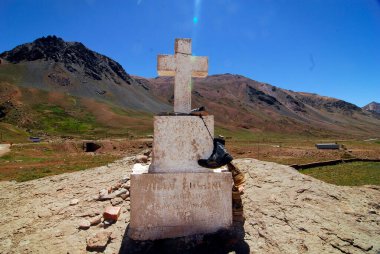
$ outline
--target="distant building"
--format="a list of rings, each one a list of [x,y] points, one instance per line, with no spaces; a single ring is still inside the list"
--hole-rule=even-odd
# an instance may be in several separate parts
[[[340,149],[341,145],[336,143],[322,143],[314,145],[319,149],[338,149],[336,150]]]

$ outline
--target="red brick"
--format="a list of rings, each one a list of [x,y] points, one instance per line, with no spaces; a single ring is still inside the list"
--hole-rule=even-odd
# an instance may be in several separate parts
[[[103,216],[104,220],[110,220],[117,221],[120,214],[121,208],[122,207],[107,206],[109,207],[106,207],[103,213]]]

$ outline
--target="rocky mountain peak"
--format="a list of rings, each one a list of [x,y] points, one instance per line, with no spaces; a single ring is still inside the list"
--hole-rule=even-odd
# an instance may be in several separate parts
[[[63,64],[67,71],[71,73],[79,73],[83,72],[88,77],[95,80],[99,80],[108,79],[113,81],[118,84],[124,81],[129,84],[131,84],[133,80],[117,62],[105,56],[90,50],[81,43],[77,42],[66,42],[61,38],[54,35],[39,38],[32,42],[20,45],[9,51],[3,52],[0,57],[11,63],[27,62],[40,60],[43,61],[50,61]]]
[[[376,102],[372,102],[363,107],[363,109],[369,111],[380,114],[380,103]]]

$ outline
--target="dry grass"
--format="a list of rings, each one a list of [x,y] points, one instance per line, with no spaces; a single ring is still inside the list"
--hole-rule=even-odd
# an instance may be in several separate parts
[[[321,142],[321,140],[284,139],[276,141],[275,139],[268,138],[260,142],[260,141],[246,141],[233,140],[227,141],[227,149],[237,158],[242,158],[249,157],[261,160],[274,162],[287,165],[298,164],[304,164],[314,162],[341,159],[351,157],[361,158],[380,159],[380,145],[375,142],[356,141],[352,140],[348,141],[339,141],[337,142],[346,146],[348,151],[342,150],[320,150],[315,147],[315,143]],[[324,142],[334,142],[338,140],[324,140]]]
[[[99,166],[104,165],[121,157],[114,154],[88,154],[81,152],[72,152],[66,147],[61,147],[45,144],[29,144],[27,145],[17,145],[12,147],[11,152],[1,157],[0,158],[0,180],[8,180],[25,181],[39,178],[51,175],[76,171]]]
[[[87,153],[82,150],[83,141],[58,141],[47,143],[29,143],[12,145],[10,152],[0,157],[0,180],[9,180],[24,181],[31,180],[47,176],[76,171],[83,170],[108,164],[126,155],[131,156],[139,153],[143,150],[151,146],[151,140],[138,140],[119,139],[115,140],[105,140],[95,141],[102,147],[94,153]]]
[[[336,165],[319,167],[302,170],[300,172],[308,175],[331,184],[349,186],[372,185],[380,185],[380,162],[354,162],[350,163],[343,163]]]

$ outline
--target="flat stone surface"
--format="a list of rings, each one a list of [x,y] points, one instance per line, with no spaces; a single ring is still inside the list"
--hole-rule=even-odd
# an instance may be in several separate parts
[[[232,223],[232,203],[231,194],[232,180],[231,173],[164,173],[131,175],[131,217],[128,234],[132,239],[139,240],[149,240],[177,237],[195,234],[216,232],[217,230],[230,227]]]
[[[201,118],[197,116],[154,116],[154,136],[152,162],[148,172],[210,172],[210,170],[199,166],[197,162],[200,159],[206,159],[211,155],[213,148],[213,142]],[[214,117],[211,115],[203,117],[213,137],[214,134]]]

